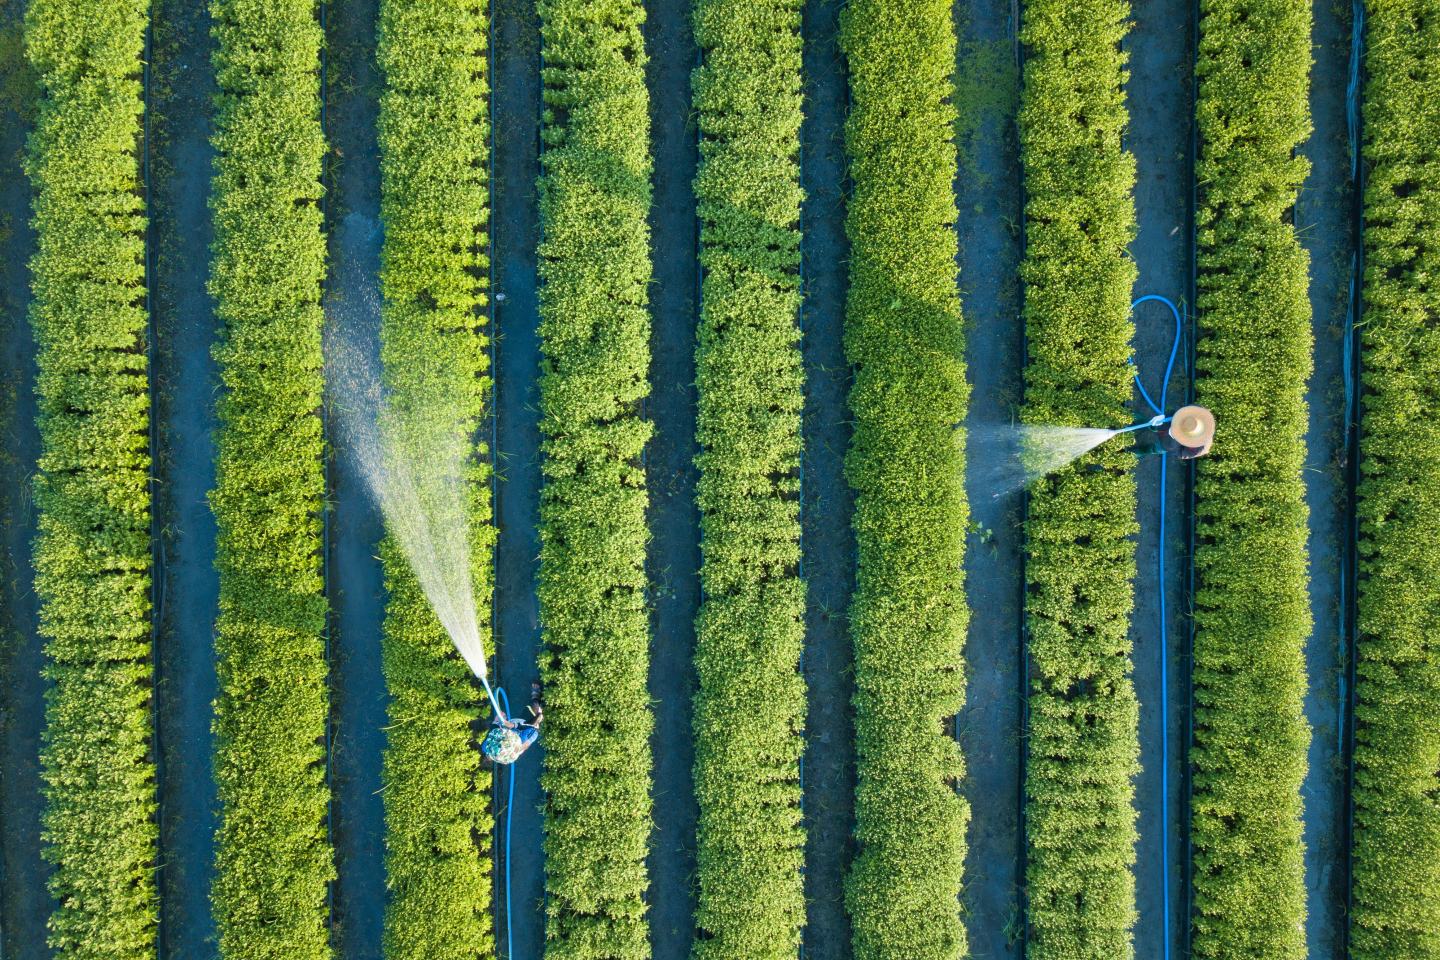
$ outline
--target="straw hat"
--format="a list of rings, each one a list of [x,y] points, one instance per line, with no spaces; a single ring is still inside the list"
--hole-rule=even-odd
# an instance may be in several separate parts
[[[1206,408],[1194,405],[1180,407],[1174,414],[1169,427],[1170,436],[1177,442],[1186,447],[1195,448],[1204,448],[1213,441],[1215,430],[1215,420],[1213,414]]]

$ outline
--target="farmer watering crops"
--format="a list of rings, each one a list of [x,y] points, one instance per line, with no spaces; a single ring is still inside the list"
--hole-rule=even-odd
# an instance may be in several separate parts
[[[530,720],[526,721],[506,717],[501,713],[497,713],[490,730],[482,744],[482,754],[498,764],[512,764],[538,740],[540,727],[543,720],[543,704],[541,698],[541,688],[538,682],[531,685],[532,699],[529,706]]]
[[[1215,431],[1215,418],[1208,409],[1198,406],[1190,405],[1180,408],[1167,422],[1156,426],[1138,435],[1133,451],[1139,457],[1168,453],[1182,460],[1196,459],[1209,453],[1213,444]]]

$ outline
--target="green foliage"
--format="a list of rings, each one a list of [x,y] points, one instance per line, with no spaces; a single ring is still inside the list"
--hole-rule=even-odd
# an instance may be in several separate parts
[[[845,350],[856,375],[850,398],[855,430],[845,469],[856,494],[857,584],[850,613],[855,654],[857,766],[856,824],[857,855],[846,886],[857,960],[951,960],[967,953],[958,904],[968,808],[956,789],[964,767],[949,725],[963,703],[962,649],[967,618],[962,579],[963,544],[969,516],[963,489],[963,437],[953,427],[964,418],[968,395],[963,366],[963,333],[957,284],[954,182],[958,164],[952,91],[957,46],[950,3],[941,0],[852,0],[841,19],[841,45],[848,59],[853,103],[845,132],[853,189],[846,222],[851,252]]]
[[[801,53],[800,0],[698,0],[694,32],[705,61],[692,78],[701,139],[695,190],[701,227],[702,302],[697,353],[699,504],[702,534],[702,602],[696,624],[695,787],[699,805],[696,960],[780,960],[797,957],[805,916],[800,774],[806,689],[798,668],[804,637],[804,586],[799,576],[799,481],[803,372],[799,341]]]
[[[1131,454],[1114,443],[1034,484],[1026,525],[1030,677],[1028,755],[1026,773],[1030,960],[1115,960],[1133,955],[1130,930],[1135,918],[1133,777],[1138,771],[1138,705],[1130,677],[1136,496]],[[1021,39],[1027,46],[1020,123],[1026,202],[1026,256],[1022,265],[1028,350],[1025,421],[1037,424],[1103,426],[1127,423],[1133,387],[1128,360],[1133,329],[1128,310],[1136,271],[1125,250],[1133,234],[1134,160],[1123,150],[1125,57],[1120,50],[1130,5],[1122,0],[1031,0],[1025,4]]]
[[[219,617],[215,635],[219,692],[215,708],[216,778],[221,806],[212,901],[224,960],[317,960],[330,957],[326,888],[335,873],[326,827],[325,737],[328,702],[324,636],[327,608],[320,568],[324,498],[320,291],[326,269],[319,182],[324,144],[319,118],[318,66],[321,37],[314,0],[211,0],[217,80],[215,166],[211,202],[215,234],[210,288],[222,328],[215,352],[224,388],[218,404],[217,481],[210,498],[218,524]]]
[[[1311,17],[1307,0],[1202,0],[1197,68],[1198,180],[1197,239],[1197,401],[1215,412],[1218,430],[1213,453],[1197,463],[1192,742],[1193,953],[1196,958],[1304,958],[1305,899],[1300,789],[1305,774],[1310,732],[1302,712],[1306,685],[1303,652],[1311,624],[1307,587],[1307,516],[1302,479],[1307,413],[1304,396],[1312,343],[1306,254],[1298,242],[1290,216],[1309,163],[1295,152],[1309,134],[1308,89]]]
[[[543,486],[540,509],[540,575],[537,589],[545,648],[541,664],[547,707],[543,787],[546,792],[547,956],[554,960],[638,960],[649,956],[645,895],[648,883],[645,861],[651,824],[651,713],[648,706],[648,613],[646,603],[646,487],[642,453],[652,429],[639,407],[649,390],[648,286],[652,275],[647,218],[651,196],[650,136],[640,0],[540,0],[545,111],[539,200],[543,237],[539,251]]]
[[[41,93],[25,166],[34,190],[31,324],[38,349],[38,421],[42,447],[34,491],[39,523],[33,558],[48,681],[42,765],[46,806],[43,816],[44,857],[55,866],[47,887],[58,904],[49,921],[49,947],[64,960],[142,960],[156,956],[157,896],[154,879],[157,837],[151,718],[149,416],[145,288],[145,221],[139,168],[142,100],[142,56],[148,8],[145,0],[95,4],[81,0],[32,0],[25,21],[25,44]]]
[[[1370,0],[1368,9],[1364,115],[1366,164],[1364,309],[1361,336],[1363,387],[1357,514],[1360,522],[1354,802],[1353,897],[1351,956],[1357,960],[1435,960],[1440,957],[1440,803],[1435,786],[1440,772],[1440,491],[1440,451],[1430,435],[1440,403],[1440,290],[1432,280],[1440,270],[1440,106],[1440,21],[1433,4],[1422,0]]]
[[[387,83],[380,102],[379,133],[382,162],[382,357],[391,421],[404,426],[386,432],[401,457],[433,457],[442,446],[472,464],[469,484],[473,583],[480,629],[487,649],[492,590],[491,551],[493,536],[486,448],[473,440],[483,415],[489,386],[485,306],[488,281],[488,152],[487,7],[441,0],[382,0],[377,55]],[[473,744],[472,723],[488,709],[485,697],[433,612],[409,565],[392,540],[382,547],[388,597],[382,660],[391,701],[384,764],[388,898],[384,954],[392,960],[473,960],[494,955],[491,922],[489,777]]]

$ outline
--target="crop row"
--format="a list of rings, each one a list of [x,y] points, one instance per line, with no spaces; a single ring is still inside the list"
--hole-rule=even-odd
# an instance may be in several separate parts
[[[1309,164],[1296,150],[1311,131],[1307,104],[1311,18],[1308,0],[1201,0],[1197,67],[1197,292],[1196,401],[1214,411],[1219,429],[1213,453],[1197,464],[1192,739],[1193,956],[1304,958],[1305,898],[1300,788],[1305,775],[1309,732],[1302,710],[1306,686],[1303,651],[1311,626],[1307,588],[1307,511],[1301,472],[1305,459],[1306,381],[1310,373],[1312,340],[1306,253],[1299,245],[1291,215]]]
[[[1138,705],[1130,675],[1136,503],[1133,456],[1113,443],[1034,484],[1025,525],[1029,678],[1028,752],[1025,775],[1029,949],[1031,960],[1111,960],[1132,954],[1130,930],[1135,917],[1133,778],[1138,771]],[[1024,420],[1033,425],[1119,425],[1127,422],[1132,391],[1130,298],[1136,270],[1126,251],[1134,230],[1134,160],[1123,150],[1125,57],[1120,50],[1130,6],[1125,0],[1031,0],[1024,5],[1022,40],[1028,50],[1019,120],[1025,190],[1024,315],[1028,348]]]
[[[938,960],[963,956],[966,946],[958,905],[968,809],[957,790],[964,766],[949,724],[964,701],[962,650],[967,618],[963,595],[962,560],[968,513],[963,484],[963,437],[955,428],[965,417],[968,396],[963,363],[964,340],[957,281],[955,106],[952,101],[956,40],[949,0],[852,0],[841,17],[841,46],[849,64],[852,106],[845,133],[853,186],[846,220],[851,249],[845,344],[855,379],[850,398],[855,430],[845,469],[856,494],[854,526],[858,549],[856,589],[850,613],[855,657],[856,795],[856,857],[847,882],[855,956],[861,960]]]
[[[701,228],[702,305],[697,348],[699,479],[703,597],[696,625],[695,788],[699,808],[696,960],[779,960],[797,957],[805,917],[800,774],[805,708],[805,685],[797,667],[804,642],[804,586],[800,578],[799,476],[804,378],[799,343],[801,53],[799,0],[697,0],[694,27],[704,64],[694,74],[694,103],[701,139],[695,191]]]
[[[642,455],[652,430],[640,407],[649,392],[650,136],[640,0],[540,0],[544,106],[539,249],[543,484],[540,508],[540,570],[537,590],[544,647],[540,663],[549,707],[544,766],[547,954],[561,960],[648,958],[646,855],[651,823],[651,715],[647,693],[649,623],[646,592],[647,493]]]
[[[38,351],[38,422],[42,446],[34,490],[39,523],[33,558],[48,681],[42,762],[46,806],[43,817],[44,857],[55,866],[47,886],[57,905],[49,920],[49,944],[57,957],[138,960],[154,956],[158,907],[154,871],[157,845],[155,772],[151,750],[151,582],[145,216],[141,187],[142,58],[148,11],[147,0],[128,0],[96,6],[83,0],[33,0],[25,20],[25,45],[42,91],[25,167],[32,184],[36,251],[30,263],[33,295],[30,318]]]
[[[381,354],[387,401],[385,420],[389,455],[408,462],[446,463],[466,472],[460,495],[445,482],[415,484],[421,510],[469,527],[472,582],[483,646],[489,650],[493,534],[487,448],[474,442],[488,397],[488,339],[485,328],[489,267],[487,5],[433,0],[382,0],[376,54],[387,83],[379,105],[382,219],[385,225],[381,270]],[[387,538],[381,549],[388,599],[382,646],[390,719],[383,765],[387,888],[384,953],[393,960],[474,960],[494,955],[490,905],[490,779],[473,744],[472,723],[489,710],[487,700],[438,620],[396,539]],[[434,478],[434,470],[414,470],[414,477]]]
[[[1436,778],[1440,763],[1440,643],[1440,486],[1440,449],[1426,438],[1440,404],[1440,294],[1433,279],[1440,271],[1440,101],[1440,15],[1425,0],[1370,0],[1367,18],[1364,157],[1368,177],[1364,193],[1364,307],[1360,335],[1363,392],[1360,431],[1360,478],[1357,494],[1359,577],[1355,736],[1353,876],[1350,955],[1357,960],[1440,959],[1440,806],[1436,802]]]
[[[215,705],[216,779],[221,804],[212,899],[222,958],[316,960],[330,956],[325,892],[335,870],[326,825],[328,803],[325,746],[328,705],[325,639],[327,604],[322,584],[323,439],[320,287],[326,270],[319,180],[324,142],[319,120],[318,64],[322,39],[314,0],[211,0],[217,82],[211,291],[221,327],[214,352],[224,389],[218,401],[217,478],[211,501],[218,527],[219,615],[216,630],[218,697]]]

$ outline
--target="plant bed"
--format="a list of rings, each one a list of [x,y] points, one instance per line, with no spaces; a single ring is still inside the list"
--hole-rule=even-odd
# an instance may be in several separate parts
[[[963,550],[968,514],[964,491],[963,435],[954,428],[965,416],[964,340],[957,283],[954,182],[958,166],[952,96],[957,43],[950,4],[936,0],[854,0],[842,13],[840,41],[849,66],[852,104],[845,132],[853,187],[846,218],[851,251],[845,342],[855,379],[849,399],[855,426],[845,470],[855,492],[856,586],[850,613],[855,660],[856,854],[846,885],[854,954],[859,960],[935,960],[962,956],[967,947],[958,909],[968,810],[956,787],[964,769],[950,723],[963,704],[962,650],[967,618],[962,579]]]
[[[801,52],[799,0],[700,0],[695,12],[695,37],[704,58],[692,81],[701,139],[695,191],[701,227],[702,304],[696,358],[698,393],[697,426],[703,598],[696,624],[695,788],[699,806],[697,938],[691,956],[721,960],[797,957],[805,918],[800,774],[806,689],[798,668],[804,637],[805,590],[798,571],[800,557],[799,482],[803,372],[799,341]]]
[[[326,273],[319,176],[325,147],[319,119],[319,68],[322,37],[314,0],[212,0],[218,98],[211,205],[215,228],[210,286],[221,328],[214,352],[224,389],[218,401],[216,487],[210,497],[218,527],[219,615],[215,637],[219,694],[215,705],[216,777],[221,807],[212,902],[223,960],[320,960],[331,956],[326,890],[335,873],[328,831],[326,609],[322,570],[322,534],[325,487],[322,426],[321,285]]]
[[[1305,459],[1306,381],[1310,373],[1312,341],[1306,254],[1296,238],[1292,211],[1310,165],[1295,152],[1310,132],[1308,93],[1311,16],[1304,0],[1204,0],[1200,7],[1197,95],[1198,152],[1196,402],[1214,411],[1218,428],[1214,451],[1196,464],[1191,823],[1194,957],[1303,957],[1305,904],[1300,787],[1305,774],[1309,731],[1302,712],[1306,683],[1303,654],[1310,629],[1306,545],[1308,515],[1301,472]]]
[[[142,62],[149,6],[142,0],[96,6],[74,0],[34,0],[25,18],[25,48],[40,85],[26,168],[33,190],[35,253],[30,262],[32,298],[29,314],[37,351],[37,422],[42,446],[33,488],[39,525],[32,554],[48,682],[40,762],[44,784],[43,854],[54,867],[47,884],[56,905],[49,919],[47,943],[57,957],[138,960],[155,955],[158,912],[155,866],[157,846],[155,765],[152,754],[151,521],[146,223],[141,175]]]
[[[542,469],[538,598],[543,644],[541,665],[547,708],[544,761],[547,953],[558,958],[648,958],[646,855],[651,823],[651,716],[647,689],[649,626],[646,591],[646,479],[642,455],[652,430],[640,407],[649,390],[650,176],[649,107],[641,26],[645,7],[637,0],[540,0],[545,114],[539,200],[542,237],[539,245]]]
[[[1029,677],[1026,789],[1028,957],[1032,960],[1112,960],[1132,953],[1131,930],[1135,917],[1134,854],[1136,839],[1133,778],[1138,772],[1138,706],[1133,685],[1129,629],[1135,573],[1136,493],[1132,454],[1114,442],[1033,484],[1025,527]],[[1134,160],[1121,147],[1127,116],[1123,92],[1127,3],[1110,0],[1079,5],[1063,0],[1033,0],[1025,5],[1021,41],[1028,47],[1019,120],[1026,195],[1026,250],[1021,270],[1028,349],[1024,420],[1040,425],[1109,426],[1129,422],[1132,391],[1130,299],[1136,271],[1126,252],[1134,230]]]
[[[1356,505],[1359,526],[1353,796],[1353,863],[1350,956],[1356,960],[1433,960],[1440,955],[1440,810],[1435,801],[1436,771],[1440,763],[1440,573],[1440,451],[1423,436],[1440,407],[1440,292],[1432,281],[1440,254],[1440,118],[1433,93],[1440,70],[1440,19],[1432,5],[1414,0],[1373,0],[1367,3],[1363,150],[1365,168],[1363,309],[1359,326],[1362,377],[1359,477]]]

